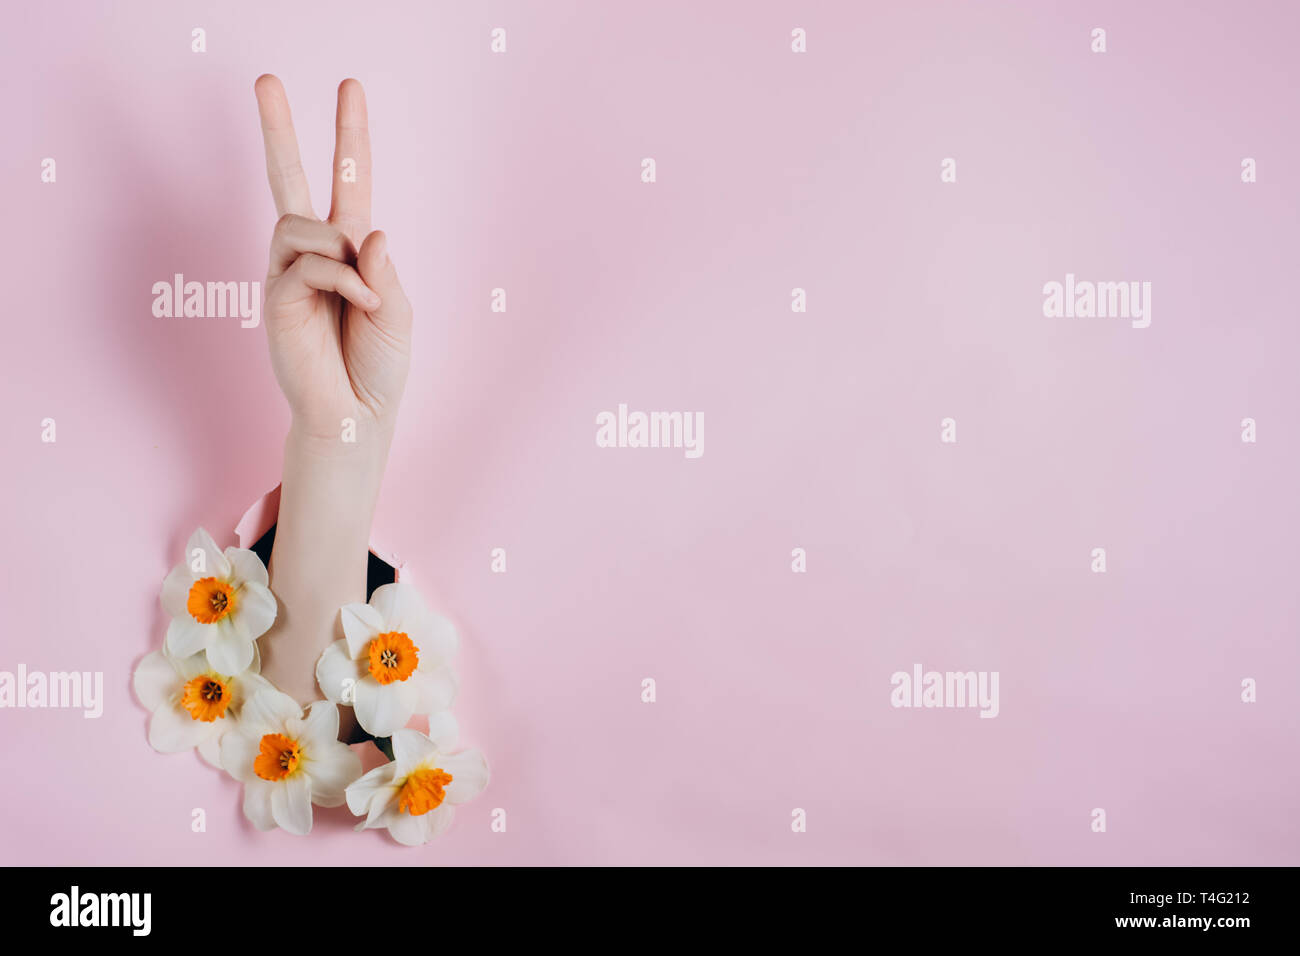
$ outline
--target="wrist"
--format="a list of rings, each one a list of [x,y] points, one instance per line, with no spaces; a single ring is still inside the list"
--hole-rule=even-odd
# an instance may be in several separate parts
[[[286,435],[285,446],[286,460],[291,454],[307,462],[334,462],[359,461],[385,462],[395,430],[395,419],[376,419],[366,415],[340,419],[337,428],[322,427],[319,423],[307,422],[295,416]]]
[[[355,433],[324,436],[295,422],[286,436],[279,511],[269,570],[272,586],[283,612],[264,642],[264,673],[303,704],[315,697],[315,664],[324,648],[343,636],[337,610],[346,604],[366,602],[366,579],[371,523],[381,486],[393,428],[367,419],[356,422]]]

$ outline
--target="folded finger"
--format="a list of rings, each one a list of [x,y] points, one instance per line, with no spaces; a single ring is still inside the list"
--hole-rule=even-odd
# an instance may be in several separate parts
[[[335,292],[365,312],[380,308],[383,300],[367,286],[355,269],[336,260],[313,253],[307,253],[298,257],[279,280],[279,286],[288,297],[295,297],[295,292],[304,296],[313,291]]]
[[[284,273],[298,257],[305,253],[313,253],[341,262],[350,264],[355,261],[356,251],[351,241],[334,225],[311,218],[285,213],[277,223],[272,236],[268,277],[275,278]]]

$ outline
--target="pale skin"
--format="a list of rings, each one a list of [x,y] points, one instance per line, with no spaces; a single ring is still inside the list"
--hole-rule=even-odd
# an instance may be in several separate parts
[[[269,570],[279,609],[275,624],[260,642],[263,675],[302,704],[322,698],[315,677],[315,663],[326,646],[343,637],[338,610],[345,604],[366,601],[367,556],[371,524],[409,366],[412,311],[389,255],[385,233],[371,230],[371,163],[366,100],[360,83],[350,78],[339,84],[331,206],[324,221],[314,214],[284,87],[269,73],[255,83],[272,195],[280,218],[272,236],[264,315],[273,369],[293,415],[284,450],[280,510]],[[353,732],[350,707],[341,709],[343,739]],[[344,419],[355,421],[355,443],[344,442]],[[344,179],[345,160],[355,163],[355,182]]]

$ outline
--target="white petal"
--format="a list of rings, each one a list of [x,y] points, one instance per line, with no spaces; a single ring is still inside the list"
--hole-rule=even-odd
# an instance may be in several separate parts
[[[339,717],[337,706],[330,701],[313,701],[307,708],[298,737],[303,749],[310,754],[311,750],[317,748],[323,749],[330,744],[338,743]]]
[[[360,658],[365,651],[368,644],[376,635],[384,630],[384,622],[378,611],[366,604],[351,603],[340,609],[340,618],[345,636],[349,654],[352,658]]]
[[[255,773],[254,766],[260,747],[260,734],[254,735],[243,732],[242,726],[225,733],[220,739],[219,765],[234,778],[246,784],[251,784],[261,780]]]
[[[223,580],[229,579],[232,570],[231,565],[208,532],[200,526],[193,534],[187,543],[183,563],[195,579],[212,576]],[[202,552],[204,560],[197,571],[193,565],[196,549]]]
[[[265,588],[269,585],[268,573],[259,556],[252,550],[231,547],[224,550],[224,555],[231,566],[233,580],[240,583],[255,583]]]
[[[264,585],[250,582],[243,585],[236,591],[234,616],[252,640],[265,634],[277,617],[277,602],[272,592]]]
[[[428,611],[416,588],[411,584],[403,582],[395,582],[378,587],[370,597],[370,606],[378,611],[384,623],[384,630],[404,632],[409,636],[412,630],[417,629],[428,615]]]
[[[193,678],[212,671],[206,653],[201,652],[186,658],[174,658],[170,660],[181,682],[187,682]]]
[[[420,665],[433,668],[450,661],[455,655],[458,649],[459,639],[455,627],[447,618],[435,613],[427,613],[410,636],[419,649]]]
[[[245,701],[240,713],[240,725],[242,733],[259,738],[265,734],[281,732],[288,720],[301,717],[301,709],[294,699],[274,688],[268,684],[268,688],[260,689]]]
[[[237,674],[250,668],[254,655],[254,643],[245,630],[237,623],[227,618],[215,624],[215,635],[209,642],[207,648],[208,661],[214,670],[225,675]]]
[[[335,807],[345,803],[346,788],[358,780],[362,772],[361,758],[345,744],[334,740],[331,746],[310,755],[306,768],[311,780],[312,801],[323,807]]]
[[[391,783],[380,790],[372,800],[366,820],[355,829],[363,829],[386,828],[393,822],[398,812],[400,788],[397,784]]]
[[[188,562],[173,567],[164,580],[160,596],[161,603],[166,613],[172,618],[188,616],[187,604],[189,592],[196,577],[189,570]]]
[[[156,651],[148,654],[143,658],[133,674],[133,687],[136,695],[143,706],[151,711],[173,698],[178,692],[182,682],[172,662],[160,652]]]
[[[244,702],[249,699],[259,690],[269,690],[274,691],[274,685],[257,673],[251,670],[231,678],[231,708],[235,710],[237,716]]]
[[[328,646],[321,655],[316,666],[316,678],[321,691],[327,699],[336,703],[352,704],[353,691],[357,683],[365,674],[364,666],[350,656],[347,641],[339,640]]]
[[[178,704],[166,703],[154,710],[149,723],[149,744],[160,753],[175,753],[193,749],[206,737],[219,735],[218,721],[206,722],[194,719],[189,712]]]
[[[489,769],[484,755],[477,749],[470,749],[458,754],[443,757],[440,767],[454,779],[445,789],[447,802],[455,805],[465,803],[482,793],[489,781]]]
[[[359,830],[379,828],[389,828],[398,821],[399,816],[405,816],[398,810],[400,788],[394,785],[390,787],[382,798],[376,798],[372,801],[370,812],[366,820],[355,829]]]
[[[367,676],[358,682],[354,691],[354,709],[358,722],[365,731],[376,737],[388,737],[407,723],[414,714],[417,701],[417,693],[410,681],[397,681],[385,686],[378,683],[374,678]]]
[[[446,803],[423,815],[412,816],[406,813],[399,813],[389,826],[390,833],[395,840],[403,845],[414,846],[426,844],[442,834],[450,827],[454,817],[454,808],[450,805]]]
[[[391,740],[395,765],[395,779],[401,780],[414,771],[438,756],[437,746],[426,736],[412,729],[400,729],[393,734]]]
[[[450,710],[444,710],[430,715],[428,736],[440,752],[446,753],[456,746],[459,736],[458,722]]]
[[[211,766],[222,769],[220,758],[220,742],[222,738],[222,734],[214,734],[200,742],[197,748],[200,757]]]
[[[272,785],[271,796],[271,810],[275,821],[281,828],[296,835],[308,835],[312,827],[311,781],[304,773],[298,772]]]
[[[430,818],[429,839],[435,839],[449,830],[455,818],[455,808],[450,804],[445,802],[439,807],[425,815]]]
[[[272,809],[272,800],[273,784],[260,778],[255,777],[244,784],[243,805],[243,813],[258,830],[272,830],[276,825]]]
[[[282,733],[294,740],[301,741],[305,727],[305,719],[301,716],[288,718],[283,725]]]
[[[429,833],[431,829],[431,818],[436,810],[422,815],[414,816],[401,812],[393,813],[386,821],[391,837],[398,842],[407,846],[417,846],[422,845],[432,839]]]
[[[345,794],[347,804],[352,814],[360,816],[370,812],[372,803],[376,798],[382,798],[386,791],[393,790],[394,770],[395,766],[391,761],[371,770],[347,786]]]
[[[164,648],[168,655],[178,659],[191,657],[207,648],[210,638],[215,636],[216,625],[200,623],[187,614],[183,617],[173,618],[167,630]]]
[[[411,675],[407,682],[415,688],[415,706],[414,713],[425,714],[447,710],[455,701],[458,690],[458,677],[454,669],[447,664],[428,671],[420,670]]]

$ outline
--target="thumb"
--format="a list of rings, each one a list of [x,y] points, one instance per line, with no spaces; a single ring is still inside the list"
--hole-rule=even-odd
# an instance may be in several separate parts
[[[376,230],[366,235],[357,256],[357,269],[368,287],[380,295],[381,303],[378,308],[369,312],[371,319],[385,329],[405,337],[409,332],[412,320],[411,306],[402,288],[388,251],[388,241],[384,232]]]

